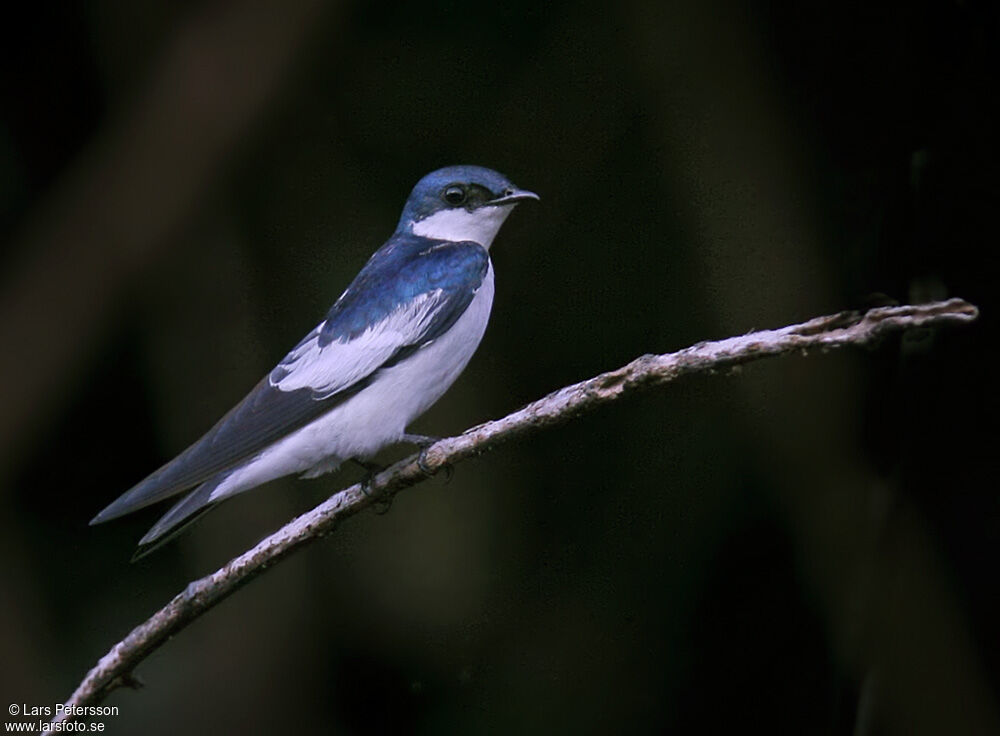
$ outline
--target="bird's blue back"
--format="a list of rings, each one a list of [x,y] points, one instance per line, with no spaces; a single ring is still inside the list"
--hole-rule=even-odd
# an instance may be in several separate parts
[[[405,233],[397,233],[371,257],[342,296],[328,312],[319,342],[320,348],[336,340],[353,339],[374,324],[379,323],[393,311],[423,294],[440,288],[449,295],[447,308],[438,311],[424,340],[432,339],[446,330],[467,307],[488,269],[489,258],[485,248],[475,243],[457,243],[430,240]]]

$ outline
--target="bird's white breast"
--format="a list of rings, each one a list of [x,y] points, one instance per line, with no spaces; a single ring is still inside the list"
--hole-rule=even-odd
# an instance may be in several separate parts
[[[461,374],[481,341],[489,319],[494,293],[494,273],[491,262],[484,280],[466,310],[448,331],[396,365],[380,370],[370,385],[326,414],[271,446],[251,462],[233,472],[212,494],[212,500],[221,499],[283,475],[314,470],[312,475],[333,470],[345,459],[370,457],[383,447],[399,440],[409,424],[436,402]]]

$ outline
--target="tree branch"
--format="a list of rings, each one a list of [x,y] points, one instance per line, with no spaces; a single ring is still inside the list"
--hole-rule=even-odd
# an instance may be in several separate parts
[[[642,356],[620,368],[563,388],[500,419],[473,427],[458,436],[443,439],[426,449],[422,470],[416,454],[400,461],[373,477],[366,494],[358,483],[342,490],[291,522],[215,572],[194,582],[118,643],[92,668],[65,704],[76,707],[96,704],[115,688],[136,683],[131,673],[137,665],[170,637],[277,562],[306,545],[332,532],[339,522],[378,502],[383,502],[450,465],[487,450],[504,441],[566,421],[640,389],[668,383],[688,374],[713,373],[763,358],[818,349],[825,351],[846,346],[873,346],[889,334],[912,328],[966,324],[978,318],[978,308],[958,298],[934,303],[872,309],[864,313],[844,312],[773,330],[758,331],[719,341],[703,342],[674,353]],[[65,713],[55,721],[75,720],[81,716]]]

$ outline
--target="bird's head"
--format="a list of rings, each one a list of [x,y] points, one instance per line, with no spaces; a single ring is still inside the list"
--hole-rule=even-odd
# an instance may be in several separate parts
[[[397,231],[439,240],[476,242],[488,248],[508,215],[519,202],[531,199],[538,200],[538,194],[520,189],[498,172],[478,166],[461,165],[439,169],[423,177],[413,189],[404,208]]]

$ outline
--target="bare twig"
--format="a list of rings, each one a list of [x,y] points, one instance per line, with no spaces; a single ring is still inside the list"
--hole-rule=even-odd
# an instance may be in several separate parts
[[[848,346],[872,346],[889,334],[911,328],[963,324],[976,320],[978,309],[960,298],[926,304],[873,309],[865,313],[845,312],[778,329],[753,332],[720,341],[704,342],[674,353],[642,356],[618,369],[563,388],[500,419],[476,426],[458,436],[440,440],[425,451],[423,471],[416,455],[403,459],[372,478],[366,495],[359,483],[348,487],[292,521],[214,573],[189,584],[185,590],[115,645],[91,670],[65,704],[76,708],[95,704],[116,688],[135,681],[131,672],[147,656],[177,632],[265,570],[294,551],[332,532],[339,522],[378,502],[382,502],[443,468],[492,448],[503,441],[563,422],[640,389],[670,382],[688,374],[711,373],[763,358],[818,349],[822,351]],[[78,719],[76,713],[55,719],[61,721]]]

